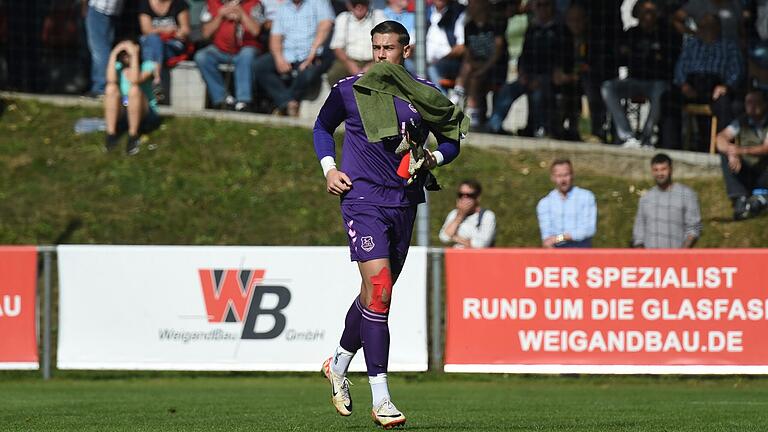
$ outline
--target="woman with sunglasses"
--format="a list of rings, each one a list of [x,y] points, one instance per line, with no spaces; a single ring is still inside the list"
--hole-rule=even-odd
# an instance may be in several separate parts
[[[480,183],[475,180],[465,180],[459,185],[456,202],[456,208],[449,213],[439,233],[440,240],[444,243],[457,248],[482,248],[491,247],[495,244],[496,228],[496,218],[493,212],[480,206],[479,199],[482,189]]]

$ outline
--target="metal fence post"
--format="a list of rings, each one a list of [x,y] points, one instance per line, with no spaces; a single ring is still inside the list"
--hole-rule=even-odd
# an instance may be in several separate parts
[[[442,265],[443,249],[439,248],[430,248],[431,262],[432,284],[431,296],[432,304],[432,321],[431,326],[432,346],[432,350],[430,358],[430,369],[434,371],[442,371],[442,345],[443,341],[442,334],[443,330],[442,323],[443,314],[442,303]]]
[[[44,246],[39,248],[43,255],[43,286],[44,290],[43,309],[43,330],[42,353],[42,371],[43,379],[47,380],[51,378],[51,301],[52,294],[51,285],[51,254],[56,251],[55,247]]]

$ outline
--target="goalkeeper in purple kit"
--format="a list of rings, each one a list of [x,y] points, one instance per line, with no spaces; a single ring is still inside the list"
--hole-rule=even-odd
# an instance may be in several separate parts
[[[326,178],[327,192],[340,197],[342,216],[348,238],[352,261],[356,261],[362,278],[360,292],[347,312],[344,330],[335,353],[322,366],[332,386],[332,402],[340,415],[351,415],[352,405],[346,373],[352,358],[359,349],[363,348],[373,399],[372,415],[374,422],[387,429],[405,424],[405,417],[392,403],[387,384],[387,370],[390,341],[388,315],[393,286],[403,268],[410,242],[418,204],[424,202],[424,188],[434,181],[429,169],[451,162],[459,153],[459,141],[466,134],[469,119],[429,82],[412,76],[403,67],[404,59],[410,56],[410,37],[402,25],[393,21],[384,21],[371,30],[374,64],[368,72],[343,79],[334,85],[318,116],[314,129],[314,147]],[[333,133],[343,121],[345,125],[341,168],[336,167]],[[423,146],[430,130],[439,144],[433,153]]]

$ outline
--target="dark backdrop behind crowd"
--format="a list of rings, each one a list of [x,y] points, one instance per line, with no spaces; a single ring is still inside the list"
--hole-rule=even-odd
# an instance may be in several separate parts
[[[29,92],[80,94],[89,89],[90,58],[86,41],[84,13],[85,9],[81,0],[0,0],[0,42],[2,57],[0,61],[0,85],[1,89]],[[116,32],[116,41],[128,37],[135,37],[140,33],[136,10],[139,0],[125,0],[124,10],[118,21]]]

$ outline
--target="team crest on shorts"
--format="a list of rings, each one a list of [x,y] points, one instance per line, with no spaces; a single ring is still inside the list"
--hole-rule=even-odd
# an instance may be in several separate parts
[[[372,236],[363,236],[365,237],[361,237],[361,247],[364,251],[369,252],[375,247],[375,244],[373,240]]]

